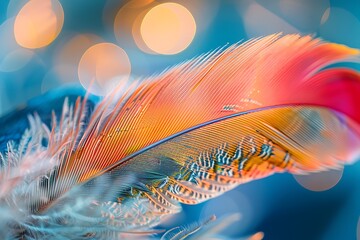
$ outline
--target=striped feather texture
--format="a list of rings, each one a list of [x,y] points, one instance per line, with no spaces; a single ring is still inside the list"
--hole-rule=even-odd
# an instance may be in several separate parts
[[[89,179],[93,175],[120,161],[126,156],[162,139],[205,122],[240,112],[282,104],[303,104],[324,106],[342,112],[356,121],[360,120],[359,113],[356,109],[356,103],[360,101],[359,92],[359,74],[351,70],[339,68],[319,71],[330,64],[349,59],[355,59],[359,51],[341,45],[321,42],[320,40],[296,35],[272,35],[259,39],[252,40],[240,45],[236,44],[225,49],[218,50],[177,66],[154,78],[146,79],[137,85],[133,85],[115,104],[110,115],[106,109],[112,102],[115,96],[110,96],[101,103],[82,139],[76,151],[66,162],[66,166],[62,166],[65,178],[69,176],[76,177],[79,182]]]

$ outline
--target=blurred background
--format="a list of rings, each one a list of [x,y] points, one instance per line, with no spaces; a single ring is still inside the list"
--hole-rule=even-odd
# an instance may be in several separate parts
[[[222,46],[278,32],[308,34],[330,41],[348,45],[355,48],[360,48],[360,1],[356,0],[178,0],[171,1],[135,0],[128,1],[109,0],[0,0],[0,117],[23,105],[30,99],[54,89],[68,85],[79,85],[96,95],[104,96],[116,83],[159,73],[168,67]],[[229,237],[252,236],[252,240],[261,239],[360,239],[360,162],[340,170],[295,177],[289,174],[276,175],[240,186],[216,199],[194,206],[184,206],[184,211],[160,227],[166,228],[207,218],[213,214],[220,217],[239,212],[241,218],[225,231]]]

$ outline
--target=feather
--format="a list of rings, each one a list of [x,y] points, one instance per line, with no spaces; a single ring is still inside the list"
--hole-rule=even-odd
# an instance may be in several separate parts
[[[301,37],[297,35],[289,35],[282,37],[278,35],[271,35],[263,38],[252,40],[240,45],[236,44],[224,50],[211,53],[200,57],[175,67],[156,77],[144,80],[140,85],[130,91],[132,94],[122,96],[114,110],[112,116],[102,117],[101,112],[91,119],[90,125],[80,142],[79,146],[64,169],[64,175],[77,176],[79,182],[84,181],[91,177],[90,173],[95,174],[117,162],[128,155],[171,135],[202,123],[236,113],[269,106],[292,104],[320,105],[342,112],[356,121],[360,120],[355,104],[360,101],[359,95],[355,94],[359,89],[359,76],[356,72],[339,68],[319,71],[330,64],[355,57],[359,51],[336,44],[324,43],[310,37]],[[344,96],[344,91],[349,88],[354,90],[349,95]],[[337,85],[344,86],[336,93]],[[328,97],[331,93],[336,101]],[[108,105],[104,101],[101,106]]]
[[[36,114],[29,117],[29,127],[19,144],[8,142],[7,153],[1,154],[0,183],[0,207],[4,214],[0,218],[0,227],[10,229],[3,238],[23,236],[29,238],[100,238],[111,239],[123,236],[157,234],[152,228],[169,214],[178,213],[181,209],[178,203],[195,204],[217,196],[243,183],[285,171],[298,174],[335,169],[350,162],[360,144],[360,112],[356,110],[360,98],[360,74],[353,70],[328,66],[339,61],[356,60],[359,52],[341,45],[323,42],[308,36],[288,35],[272,35],[214,51],[176,66],[159,75],[130,84],[124,83],[101,101],[87,121],[87,97],[72,104],[65,101],[60,118],[53,113],[51,126],[47,127]],[[200,225],[175,233],[181,237],[198,229]]]
[[[104,174],[88,184],[80,185],[73,185],[71,189],[61,194],[53,191],[59,166],[64,158],[76,145],[78,135],[81,131],[84,107],[78,100],[73,108],[65,99],[60,121],[53,117],[53,127],[51,131],[43,124],[38,116],[29,116],[30,128],[26,130],[19,144],[9,143],[6,155],[1,154],[0,183],[0,208],[1,212],[0,221],[0,239],[45,239],[49,238],[62,239],[88,239],[94,237],[98,239],[116,239],[123,234],[140,235],[144,234],[148,235],[160,233],[151,228],[161,220],[161,214],[156,214],[157,210],[148,200],[134,197],[119,204],[118,199],[127,193],[128,189],[138,182],[135,175],[131,173],[119,176]],[[174,208],[179,212],[179,207],[174,204]]]

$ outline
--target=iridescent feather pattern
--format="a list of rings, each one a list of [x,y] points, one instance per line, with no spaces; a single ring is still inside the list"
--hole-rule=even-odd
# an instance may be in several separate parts
[[[30,117],[30,129],[25,132],[19,144],[8,144],[6,153],[2,155],[0,208],[7,214],[0,218],[1,226],[9,229],[7,238],[23,236],[29,238],[49,237],[85,239],[108,239],[138,235],[149,235],[158,233],[151,229],[168,215],[181,211],[179,203],[194,204],[213,198],[243,183],[285,171],[295,174],[303,174],[334,169],[352,162],[360,146],[360,113],[357,109],[360,102],[360,74],[348,68],[330,67],[334,63],[346,61],[357,61],[359,51],[342,45],[327,43],[309,36],[287,35],[272,35],[214,51],[173,67],[157,76],[136,81],[125,88],[120,86],[98,103],[91,115],[88,111],[87,98],[76,101],[73,106],[65,102],[60,120],[53,114],[51,128],[43,124],[38,116]],[[175,228],[164,235],[164,239],[185,239],[215,219],[211,218],[207,221],[185,228]]]

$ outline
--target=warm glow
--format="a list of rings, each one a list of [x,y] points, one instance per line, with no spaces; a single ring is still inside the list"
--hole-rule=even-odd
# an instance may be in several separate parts
[[[78,77],[78,65],[81,58],[87,49],[94,45],[104,41],[99,37],[92,34],[80,34],[66,40],[61,46],[56,49],[56,53],[54,54],[55,58],[54,60],[55,64],[54,69],[57,76],[64,82],[68,82],[77,81]]]
[[[141,30],[140,28],[141,35],[144,41],[149,48],[154,51],[161,54],[175,54],[180,52],[187,48],[194,38],[196,30],[196,24],[194,19],[190,12],[184,7],[175,3],[165,3],[153,7],[145,16],[141,24]]]
[[[91,47],[85,52],[80,61],[78,69],[78,73],[79,79],[81,83],[86,89],[95,94],[99,95],[103,95],[107,93],[120,81],[129,78],[131,67],[129,59],[125,51],[121,48],[114,44],[110,43],[100,43]]]
[[[145,16],[148,11],[149,10],[146,10],[144,11],[138,15],[133,24],[132,31],[132,33],[133,39],[138,48],[142,51],[146,53],[156,54],[156,52],[155,52],[148,47],[144,41],[141,35],[141,25]]]
[[[149,10],[155,6],[160,4],[153,0],[133,0],[128,2],[123,6],[119,10],[116,15],[114,23],[114,33],[117,41],[123,45],[129,44],[130,42],[134,41],[138,48],[144,52],[149,53],[155,53],[148,48],[144,42],[141,37],[140,29],[141,23],[144,17]]]
[[[308,175],[294,175],[295,180],[302,186],[307,189],[313,191],[323,191],[328,190],[335,186],[340,180],[342,176],[343,172],[343,168],[339,170],[331,170],[323,172],[313,173],[312,173]]]
[[[32,0],[25,4],[16,17],[14,28],[14,32],[15,38],[17,43],[23,47],[33,49],[37,48],[41,48],[48,45],[56,39],[62,28],[64,20],[64,13],[61,5],[59,1],[55,0]]]
[[[198,0],[194,1],[184,0],[178,0],[176,1],[179,5],[180,4],[190,11],[195,20],[196,24],[196,32],[199,33],[204,33],[212,24],[215,18],[218,14],[220,4],[221,0],[211,0],[211,3],[209,3],[209,0]]]
[[[264,237],[264,233],[262,232],[258,232],[248,238],[248,240],[262,240]]]

